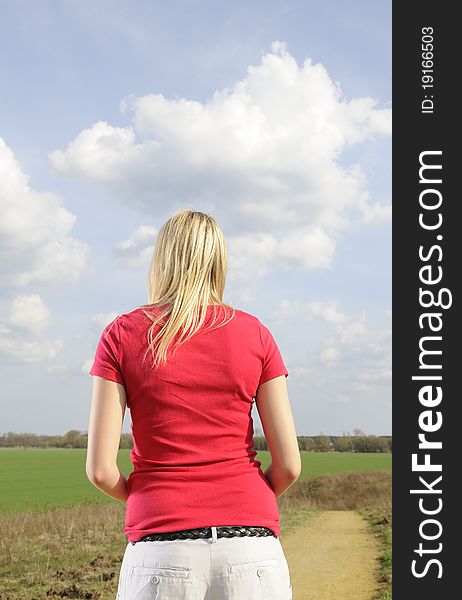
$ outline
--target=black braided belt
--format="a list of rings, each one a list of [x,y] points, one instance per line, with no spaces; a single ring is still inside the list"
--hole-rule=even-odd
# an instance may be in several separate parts
[[[212,534],[211,526],[201,528],[191,529],[173,532],[166,532],[154,534],[149,534],[141,538],[138,542],[146,541],[197,539],[203,539],[210,538]],[[259,526],[216,526],[218,538],[226,537],[227,538],[234,537],[257,536],[272,536],[277,537],[273,531],[265,527]],[[131,542],[132,546],[137,542]]]

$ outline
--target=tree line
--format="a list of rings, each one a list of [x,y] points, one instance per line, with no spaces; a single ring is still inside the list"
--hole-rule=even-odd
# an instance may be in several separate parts
[[[384,436],[366,435],[362,434],[335,436],[326,435],[297,436],[300,451],[335,452],[392,452],[392,436]],[[0,447],[29,447],[52,448],[86,448],[88,433],[77,430],[71,430],[62,435],[43,435],[31,433],[20,433],[8,432],[0,435]],[[264,435],[254,435],[254,448],[258,451],[269,450]],[[133,449],[133,442],[131,433],[122,433],[119,448],[124,449]]]

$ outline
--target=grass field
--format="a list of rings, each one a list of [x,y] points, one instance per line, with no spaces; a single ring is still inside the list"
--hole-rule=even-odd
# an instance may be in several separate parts
[[[90,598],[96,600],[112,600],[115,596],[120,565],[127,540],[122,533],[125,506],[94,488],[85,475],[86,450],[62,449],[29,449],[0,449],[0,525],[3,534],[0,540],[0,559],[1,569],[0,600],[61,600],[65,598]],[[380,589],[373,600],[391,600],[391,454],[347,454],[302,452],[303,475],[278,500],[281,516],[281,526],[286,533],[303,522],[311,510],[360,510],[381,540],[380,565]],[[119,454],[119,466],[128,475],[132,468],[127,449]],[[260,452],[258,456],[264,470],[270,461],[268,452]]]
[[[110,502],[117,502],[96,489],[88,480],[85,473],[86,449],[43,449],[33,448],[17,449],[1,448],[0,453],[0,511],[4,514],[19,512],[24,510],[71,506],[87,501]],[[318,475],[333,475],[341,473],[373,471],[391,468],[392,454],[313,452],[302,452],[302,472],[300,480],[305,480]],[[118,465],[127,476],[133,468],[129,456],[130,450],[120,450]],[[257,457],[261,462],[261,468],[265,470],[271,460],[268,452],[259,452]]]
[[[0,562],[1,566],[0,600],[61,600],[65,598],[86,598],[96,600],[114,600],[119,571],[126,543],[122,530],[124,521],[124,505],[116,501],[103,502],[87,502],[68,507],[51,507],[45,510],[34,511],[30,510],[9,515],[0,515],[0,525],[3,534],[0,540]],[[337,506],[341,509],[360,510],[369,521],[382,542],[378,557],[381,567],[379,588],[371,600],[391,600],[391,470],[371,471],[319,476],[295,483],[279,499],[282,526],[285,535],[306,521],[307,516],[314,510],[332,509]]]

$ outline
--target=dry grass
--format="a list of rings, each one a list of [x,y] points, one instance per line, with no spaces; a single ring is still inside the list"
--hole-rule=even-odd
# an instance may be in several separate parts
[[[312,508],[328,510],[352,510],[364,508],[391,508],[391,471],[384,470],[372,471],[317,476],[307,480],[297,481],[278,499],[278,505],[281,511],[287,508]]]
[[[52,508],[47,510],[0,516],[0,524],[3,534],[0,539],[0,600],[56,600],[64,598],[82,598],[98,600],[114,599],[122,557],[127,541],[123,533],[125,503],[111,502],[85,503],[69,508]],[[295,524],[313,509],[366,509],[378,511],[391,511],[391,473],[387,471],[366,472],[319,476],[305,481],[298,481],[277,499],[281,514],[281,523],[285,529],[285,522]]]
[[[70,508],[54,508],[40,512],[36,511],[0,517],[0,524],[3,534],[0,539],[0,600],[18,600],[76,598],[99,599],[114,598],[122,556],[127,541],[122,532],[125,505],[116,502],[104,503],[86,503]]]
[[[379,557],[380,565],[380,572],[379,587],[377,597],[373,600],[391,600],[392,596],[392,513],[391,509],[381,508],[368,509],[360,509],[359,513],[366,518],[371,526],[373,531],[378,538],[381,546],[381,553]]]

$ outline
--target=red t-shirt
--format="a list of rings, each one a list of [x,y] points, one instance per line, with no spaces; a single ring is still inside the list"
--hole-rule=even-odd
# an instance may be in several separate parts
[[[275,495],[260,467],[253,445],[252,405],[259,385],[280,375],[289,375],[271,331],[254,316],[237,308],[233,318],[227,324],[210,331],[205,330],[213,317],[213,306],[209,304],[204,325],[194,336],[177,348],[173,357],[169,352],[166,365],[152,370],[149,351],[143,365],[143,357],[147,347],[147,333],[151,322],[143,313],[141,307],[120,315],[105,327],[100,338],[90,373],[124,385],[132,421],[131,426],[134,447],[129,456],[135,469],[129,474],[124,533],[129,541],[136,541],[148,533],[167,532],[210,526],[254,525],[267,527],[280,537],[279,513]],[[229,316],[229,309],[218,308],[216,325]]]

